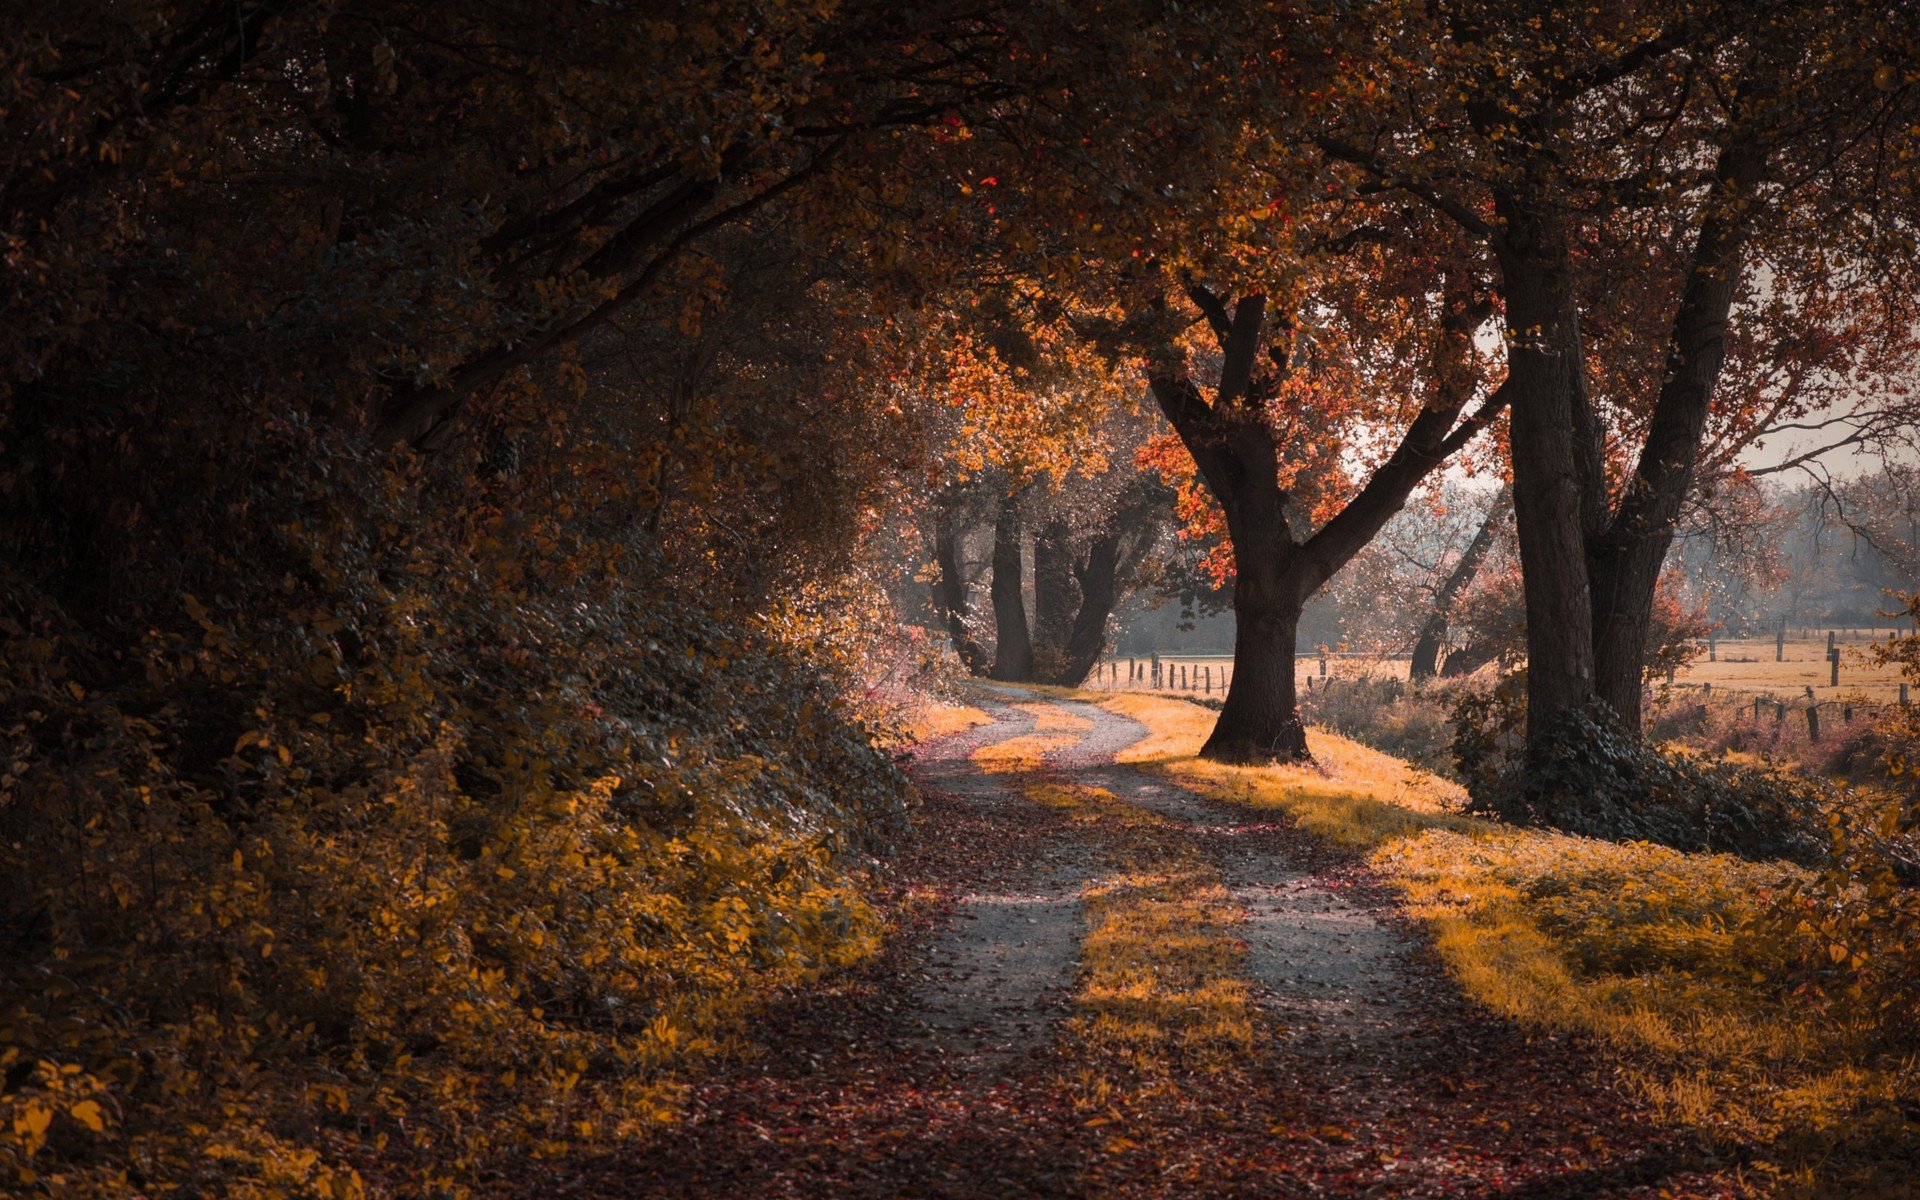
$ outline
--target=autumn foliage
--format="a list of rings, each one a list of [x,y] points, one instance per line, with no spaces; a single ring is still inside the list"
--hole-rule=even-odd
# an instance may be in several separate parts
[[[858,885],[864,862],[902,828],[907,797],[865,675],[888,651],[873,516],[910,427],[848,376],[873,369],[871,312],[780,229],[693,255],[656,240],[780,178],[777,128],[820,72],[818,7],[768,5],[744,51],[730,32],[755,6],[635,19],[593,6],[153,5],[10,12],[0,36],[0,115],[12,154],[0,194],[0,960],[0,1190],[78,1196],[460,1194],[503,1155],[540,1154],[653,1126],[673,1112],[676,1071],[724,1040],[757,998],[867,952],[878,931]],[[637,336],[614,352],[574,326],[616,295]],[[686,202],[663,226],[662,192]]]
[[[883,934],[868,885],[912,812],[887,693],[921,664],[896,602],[925,583],[919,520],[970,487],[1004,516],[1013,577],[1032,521],[1042,675],[1083,679],[1165,499],[1132,472],[1168,479],[1211,582],[1243,585],[1252,638],[1233,685],[1252,700],[1230,757],[1304,756],[1291,664],[1301,609],[1447,460],[1469,461],[1509,411],[1537,452],[1515,456],[1525,575],[1488,604],[1526,612],[1532,679],[1569,685],[1546,708],[1580,712],[1599,662],[1632,685],[1692,614],[1655,597],[1660,565],[1695,476],[1911,359],[1913,36],[1898,6],[1827,6],[1571,5],[1482,25],[1469,6],[712,0],[417,0],[14,0],[0,24],[0,815],[0,1189],[81,1197],[473,1195],[502,1162],[596,1146],[670,1121],[686,1075],[771,994],[868,956]],[[1793,900],[1829,948],[1799,964],[1804,999],[1905,1013],[1913,994],[1911,892],[1892,889],[1909,817],[1829,828],[1834,866]],[[1190,970],[1233,951],[1183,865],[1141,893],[1209,933]],[[1114,918],[1104,970],[1152,976],[1155,929]],[[1888,400],[1862,445],[1911,426],[1910,390]],[[1557,628],[1535,593],[1557,595],[1577,619]],[[1542,593],[1543,550],[1568,572]]]
[[[460,1181],[499,1153],[539,1151],[653,1125],[673,1111],[670,1067],[723,1037],[748,998],[863,953],[876,931],[849,872],[902,827],[904,782],[833,685],[788,634],[830,634],[832,621],[720,621],[679,595],[647,551],[557,521],[550,493],[437,512],[398,468],[351,463],[320,438],[284,430],[246,438],[244,452],[286,464],[275,477],[246,480],[256,536],[221,561],[173,560],[207,574],[148,613],[145,633],[113,646],[29,590],[15,590],[4,613],[1,897],[13,944],[0,985],[6,1090],[0,1156],[15,1183],[54,1178],[72,1196],[169,1187],[243,1194],[357,1195],[363,1174]],[[388,536],[366,539],[345,522],[313,519],[350,506]]]

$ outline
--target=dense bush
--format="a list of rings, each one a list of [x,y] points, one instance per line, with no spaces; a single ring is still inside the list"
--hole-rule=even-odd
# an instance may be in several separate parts
[[[235,1196],[459,1193],[493,1157],[592,1141],[669,1113],[675,1072],[762,993],[866,952],[876,935],[859,872],[903,820],[903,780],[866,725],[834,646],[871,625],[876,511],[917,441],[875,358],[907,343],[848,285],[845,248],[792,217],[740,204],[782,174],[791,109],[823,67],[811,41],[830,13],[705,4],[224,5],[14,5],[0,31],[0,126],[19,149],[0,165],[0,1130],[0,1193]],[[754,38],[674,36],[677,26],[729,27],[751,22]],[[702,240],[684,228],[727,211]]]
[[[1747,857],[1817,861],[1822,855],[1818,833],[1825,809],[1811,784],[1782,774],[1666,753],[1627,734],[1608,710],[1596,708],[1563,714],[1552,734],[1553,754],[1543,761],[1523,764],[1526,716],[1522,689],[1512,677],[1490,692],[1463,694],[1452,713],[1453,745],[1457,772],[1470,793],[1470,810],[1516,824],[1547,827],[1610,840],[1641,840],[1687,850],[1725,851]]]
[[[1818,875],[1785,888],[1758,927],[1766,938],[1791,948],[1797,959],[1796,980],[1800,992],[1867,1026],[1885,1030],[1897,1049],[1908,1053],[1920,1031],[1920,886],[1920,802],[1889,803],[1876,813],[1835,812],[1830,819],[1828,864]]]
[[[120,559],[119,589],[87,624],[23,573],[7,572],[0,608],[0,1189],[44,1183],[64,1195],[356,1195],[376,1175],[397,1191],[453,1191],[498,1154],[540,1152],[661,1121],[672,1111],[673,1067],[712,1043],[758,994],[867,953],[877,935],[857,874],[904,820],[904,779],[849,705],[824,640],[846,597],[808,609],[802,597],[739,620],[706,612],[636,535],[599,534],[563,480],[596,460],[591,447],[445,504],[418,480],[326,435],[281,425],[145,464],[175,503],[150,509],[149,537]]]

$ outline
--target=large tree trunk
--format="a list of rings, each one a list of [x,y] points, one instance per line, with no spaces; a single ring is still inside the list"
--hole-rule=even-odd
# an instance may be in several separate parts
[[[1505,287],[1515,513],[1524,578],[1527,619],[1529,758],[1538,762],[1552,751],[1551,736],[1557,715],[1586,706],[1594,693],[1592,625],[1585,541],[1589,476],[1595,469],[1583,436],[1591,427],[1581,341],[1566,249],[1558,228],[1504,196],[1499,204],[1510,248],[1499,256]]]
[[[1244,572],[1235,579],[1235,639],[1233,670],[1220,717],[1200,753],[1203,758],[1230,763],[1289,762],[1311,759],[1297,702],[1296,681],[1296,636],[1302,606],[1299,601],[1276,596],[1249,585]]]
[[[1222,762],[1308,761],[1311,757],[1297,703],[1295,671],[1297,627],[1305,600],[1318,584],[1301,579],[1307,564],[1286,523],[1284,495],[1273,485],[1273,475],[1265,469],[1235,479],[1223,502],[1236,559],[1233,599],[1235,642],[1233,668],[1220,717],[1200,756]]]
[[[1742,139],[1731,143],[1718,160],[1716,185],[1697,239],[1692,266],[1669,334],[1665,376],[1631,485],[1623,493],[1618,510],[1602,535],[1590,541],[1589,568],[1593,590],[1595,689],[1633,734],[1640,731],[1643,676],[1654,594],[1697,463],[1715,386],[1725,360],[1728,323],[1740,277],[1746,229],[1746,206],[1767,161],[1764,149]]]
[[[936,573],[932,588],[934,606],[947,628],[952,645],[966,670],[975,676],[987,674],[989,663],[985,650],[973,635],[970,625],[970,608],[967,585],[960,557],[960,537],[951,512],[941,509],[935,512],[935,559]]]
[[[1021,525],[1017,501],[1009,496],[1001,500],[996,518],[990,594],[996,624],[996,643],[994,659],[989,675],[994,680],[1012,682],[1031,682],[1033,677],[1033,653],[1022,592]]]
[[[1447,636],[1453,606],[1462,591],[1472,582],[1496,538],[1499,524],[1504,518],[1509,496],[1504,486],[1495,499],[1483,523],[1435,596],[1433,607],[1416,640],[1410,666],[1410,680],[1420,682],[1433,678],[1437,672],[1439,651]]]
[[[1071,531],[1064,521],[1049,520],[1037,533],[1033,541],[1034,608],[1033,633],[1035,678],[1043,682],[1060,683],[1067,672],[1068,642],[1072,632],[1079,596],[1074,574],[1075,565]]]

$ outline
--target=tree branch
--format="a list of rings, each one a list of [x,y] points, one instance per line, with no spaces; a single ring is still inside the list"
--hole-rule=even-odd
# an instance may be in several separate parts
[[[1453,220],[1466,231],[1497,249],[1505,249],[1505,241],[1495,227],[1475,214],[1464,204],[1429,185],[1392,171],[1367,152],[1338,139],[1323,137],[1315,140],[1319,149],[1331,158],[1360,168],[1376,178],[1384,188],[1400,190],[1417,197]]]

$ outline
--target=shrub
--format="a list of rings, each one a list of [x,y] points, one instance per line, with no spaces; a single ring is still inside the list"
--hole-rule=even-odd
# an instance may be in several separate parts
[[[1546,827],[1614,841],[1641,840],[1685,850],[1723,851],[1757,859],[1782,858],[1803,862],[1817,861],[1822,853],[1817,833],[1823,805],[1810,784],[1786,775],[1664,753],[1629,735],[1608,710],[1600,706],[1561,714],[1551,735],[1552,753],[1543,761],[1525,762],[1525,706],[1519,678],[1511,677],[1492,691],[1462,695],[1452,716],[1456,767],[1471,796],[1468,810],[1516,824]]]
[[[1765,939],[1793,947],[1797,991],[1843,1016],[1884,1032],[1891,1046],[1909,1051],[1920,1030],[1920,887],[1920,802],[1888,803],[1875,813],[1836,812],[1829,818],[1829,863],[1816,877],[1787,885],[1758,926]]]
[[[857,886],[864,856],[883,847],[905,819],[905,781],[820,662],[769,621],[723,620],[676,594],[663,565],[615,538],[589,537],[532,507],[435,513],[415,489],[376,473],[332,471],[322,444],[282,458],[301,467],[250,493],[251,542],[200,575],[194,591],[148,609],[147,634],[116,645],[93,637],[22,579],[5,578],[0,601],[0,1191],[55,1180],[62,1195],[356,1196],[371,1170],[393,1191],[456,1193],[492,1160],[649,1127],[672,1114],[675,1067],[712,1046],[757,996],[869,952],[877,925]]]

